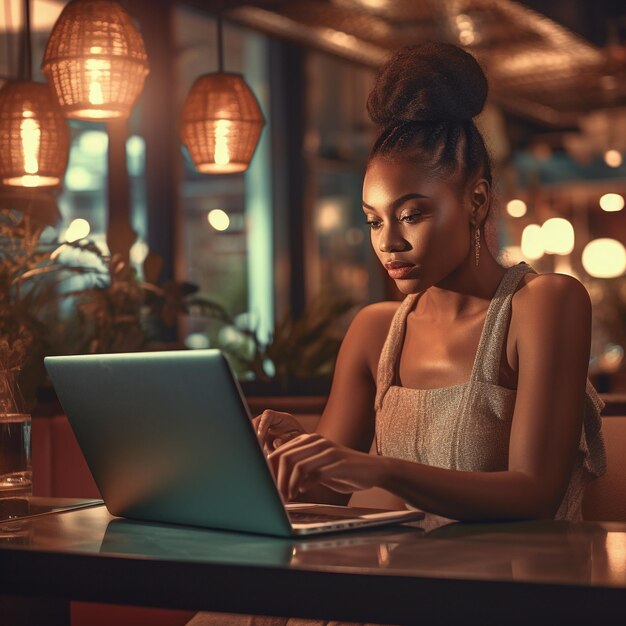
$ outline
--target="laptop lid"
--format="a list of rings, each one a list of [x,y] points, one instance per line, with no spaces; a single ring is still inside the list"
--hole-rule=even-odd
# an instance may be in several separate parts
[[[45,363],[61,403],[108,509],[113,515],[149,521],[158,521],[286,536],[293,532],[252,424],[238,385],[223,354],[217,350],[200,350],[46,357]]]
[[[324,505],[284,504],[252,424],[248,408],[227,360],[219,350],[197,350],[46,357],[45,364],[63,407],[106,505],[113,515],[147,521],[156,521],[284,536],[319,533],[422,519],[421,511],[385,511]]]

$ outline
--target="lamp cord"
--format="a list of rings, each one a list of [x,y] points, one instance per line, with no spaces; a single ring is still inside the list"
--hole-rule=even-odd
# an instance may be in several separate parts
[[[23,68],[22,74],[25,81],[29,82],[32,81],[32,53],[31,30],[30,0],[24,0],[24,28],[23,37],[24,45]]]
[[[223,26],[222,13],[221,8],[217,15],[217,41],[218,63],[218,69],[219,73],[223,73],[224,66],[223,43]]]
[[[0,76],[0,80],[5,80],[7,81],[11,78],[15,78],[16,67],[14,53],[14,48],[12,45],[11,38],[8,34],[12,31],[13,23],[13,19],[10,0],[4,0],[4,12],[5,22],[7,26],[7,36],[5,38],[6,50],[7,68],[6,75]]]

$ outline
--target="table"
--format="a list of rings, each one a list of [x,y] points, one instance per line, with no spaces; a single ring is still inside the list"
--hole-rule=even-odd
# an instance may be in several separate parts
[[[0,589],[4,595],[2,625],[30,623],[67,624],[69,599],[183,609],[224,611],[405,624],[451,624],[626,623],[626,524],[608,523],[527,522],[490,524],[448,524],[425,532],[419,525],[365,530],[354,533],[294,540],[130,521],[110,516],[102,506],[20,520],[0,536]],[[46,621],[24,621],[23,606],[39,607]]]

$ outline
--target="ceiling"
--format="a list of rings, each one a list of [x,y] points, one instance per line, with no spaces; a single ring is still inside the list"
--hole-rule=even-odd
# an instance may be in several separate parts
[[[582,115],[598,109],[626,106],[626,3],[621,0],[529,0],[522,2],[511,0],[286,0],[192,0],[187,3],[216,11],[222,5],[226,17],[272,35],[331,52],[360,63],[376,67],[397,47],[427,40],[440,40],[463,45],[481,61],[489,78],[492,97],[507,111],[556,129],[576,126]]]

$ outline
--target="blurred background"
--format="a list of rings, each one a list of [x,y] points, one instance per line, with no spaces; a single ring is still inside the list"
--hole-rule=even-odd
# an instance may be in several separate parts
[[[377,67],[397,47],[430,39],[461,44],[481,61],[490,82],[490,98],[478,124],[486,136],[496,168],[500,258],[505,265],[527,260],[538,272],[553,271],[575,275],[589,289],[594,309],[590,376],[601,392],[625,393],[626,297],[626,3],[616,0],[425,0],[169,1],[121,1],[143,36],[151,73],[128,120],[109,122],[70,120],[70,156],[62,186],[38,205],[55,214],[41,234],[48,242],[94,241],[103,255],[118,254],[131,265],[138,279],[171,288],[179,305],[192,291],[197,301],[169,312],[175,319],[159,340],[190,348],[229,346],[250,366],[239,368],[243,378],[271,376],[303,359],[288,352],[294,343],[311,350],[310,364],[298,373],[301,378],[324,376],[345,324],[359,305],[399,296],[372,254],[360,204],[364,163],[375,132],[364,107]],[[196,77],[218,69],[217,12],[223,16],[223,65],[226,72],[240,72],[258,100],[266,122],[249,168],[241,174],[199,174],[179,136],[180,109]],[[0,5],[0,81],[17,78],[21,66],[24,13],[22,0],[1,0]],[[54,0],[31,0],[33,79],[44,82],[40,67],[51,30],[66,3]],[[5,188],[0,193],[2,209],[20,205],[20,192]],[[310,339],[317,332],[332,339],[320,346]]]

